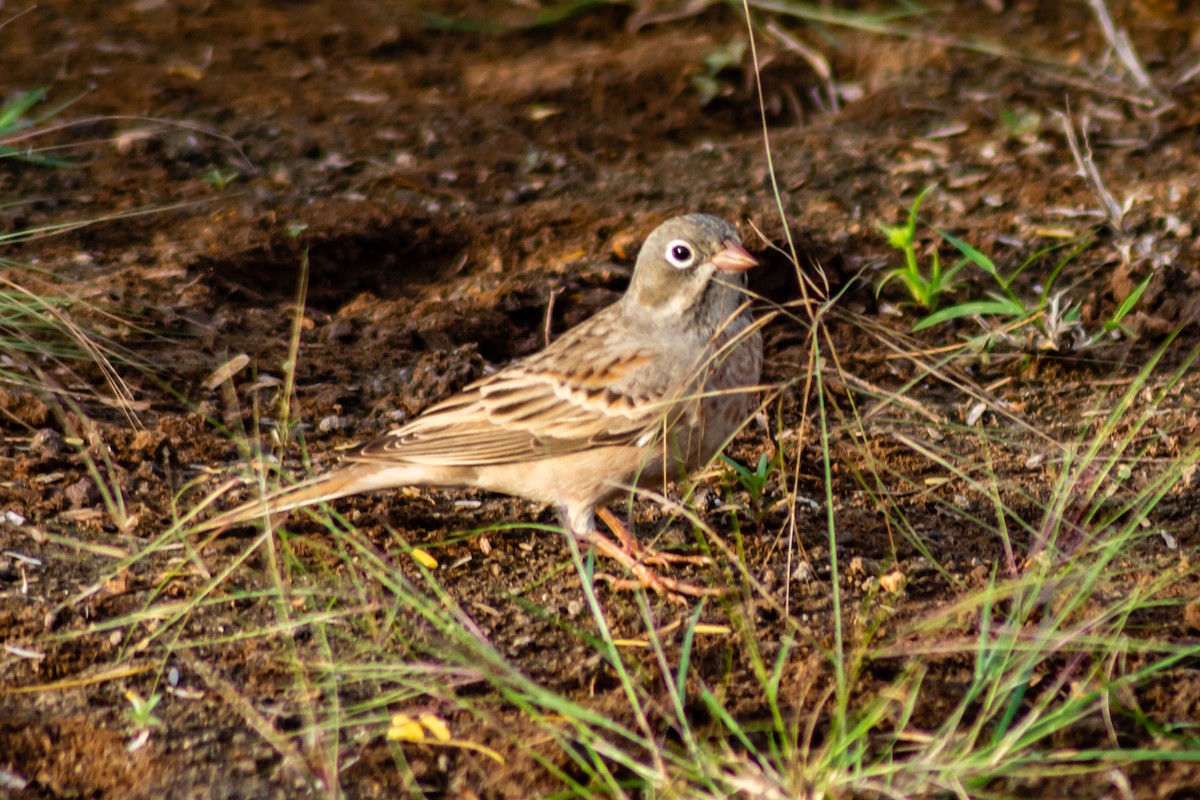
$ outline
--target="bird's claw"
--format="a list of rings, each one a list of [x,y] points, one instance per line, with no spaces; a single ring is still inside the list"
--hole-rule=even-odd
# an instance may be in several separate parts
[[[726,596],[731,590],[715,587],[702,586],[659,575],[651,570],[638,574],[639,570],[635,570],[636,579],[619,578],[608,573],[595,573],[594,580],[607,582],[615,591],[635,591],[641,589],[650,589],[674,604],[684,606],[689,604],[688,598]]]

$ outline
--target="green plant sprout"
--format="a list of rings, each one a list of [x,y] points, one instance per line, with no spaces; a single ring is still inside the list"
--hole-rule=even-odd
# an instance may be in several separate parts
[[[222,169],[216,166],[212,166],[201,175],[201,180],[208,184],[219,191],[224,189],[239,177],[241,173],[235,169]]]
[[[916,246],[916,230],[920,205],[927,194],[935,188],[936,184],[928,187],[919,194],[911,207],[905,224],[892,226],[879,224],[878,228],[884,233],[890,246],[901,251],[904,257],[904,264],[886,272],[876,291],[877,298],[890,282],[898,279],[904,286],[913,305],[923,309],[932,310],[936,308],[942,294],[954,288],[954,277],[969,262],[966,257],[944,271],[936,248],[932,252],[928,272],[923,271],[917,259]]]
[[[125,696],[131,707],[125,710],[125,716],[138,731],[153,727],[159,727],[163,721],[152,712],[162,700],[162,694],[154,693],[148,698],[144,698],[133,689],[125,691]]]
[[[768,498],[768,485],[777,468],[782,466],[782,456],[777,452],[773,458],[768,458],[767,453],[762,454],[753,470],[722,453],[719,457],[729,469],[737,483],[749,496],[749,504],[734,501],[732,497],[728,497],[732,482],[727,480],[726,485],[727,505],[738,508],[747,513],[756,525],[761,525],[769,507]],[[736,513],[731,524],[737,529]]]
[[[722,453],[720,458],[730,469],[743,489],[749,494],[753,502],[757,503],[762,497],[771,474],[777,464],[775,459],[769,460],[766,453],[761,454],[754,471]]]

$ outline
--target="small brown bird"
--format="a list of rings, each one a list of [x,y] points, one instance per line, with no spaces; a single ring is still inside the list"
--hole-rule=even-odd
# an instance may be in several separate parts
[[[643,554],[629,533],[603,505],[634,486],[658,485],[706,464],[750,415],[762,364],[762,342],[744,297],[745,271],[756,265],[732,224],[711,215],[695,214],[669,219],[650,234],[639,254],[628,290],[618,301],[566,333],[548,347],[481,380],[348,455],[330,472],[246,503],[203,523],[202,530],[215,530],[352,494],[411,485],[478,488],[560,506],[573,533],[630,570],[639,581],[661,593],[706,594],[709,590],[658,575],[648,564],[671,560],[665,553]],[[596,531],[597,513],[619,535],[621,546]]]

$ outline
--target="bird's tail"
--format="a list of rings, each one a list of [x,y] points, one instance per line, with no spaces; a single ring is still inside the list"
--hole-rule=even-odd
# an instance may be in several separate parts
[[[401,485],[386,467],[367,463],[351,463],[291,486],[279,489],[248,501],[201,523],[191,530],[198,532],[217,531],[244,524],[311,505],[362,492]]]

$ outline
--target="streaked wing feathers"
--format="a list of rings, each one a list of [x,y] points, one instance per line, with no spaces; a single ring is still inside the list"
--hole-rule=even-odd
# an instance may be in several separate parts
[[[581,363],[564,373],[561,361],[536,358],[522,362],[468,387],[462,392],[434,406],[409,423],[365,445],[347,459],[364,461],[393,460],[430,465],[479,466],[528,461],[575,452],[602,445],[632,444],[662,422],[666,398],[637,391],[638,382],[627,378],[654,358],[648,351],[634,351],[602,362]]]

